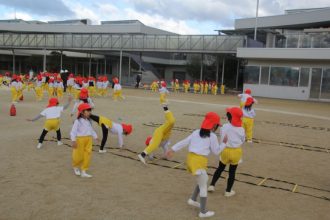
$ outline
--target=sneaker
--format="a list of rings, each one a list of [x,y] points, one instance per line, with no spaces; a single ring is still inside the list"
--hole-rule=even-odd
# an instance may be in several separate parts
[[[214,192],[215,191],[215,187],[211,185],[208,187],[208,192]]]
[[[93,176],[91,175],[86,173],[86,171],[81,171],[81,177],[84,178],[90,178]]]
[[[211,217],[215,215],[215,212],[211,211],[209,211],[205,213],[201,213],[200,211],[199,216],[201,218],[206,218]]]
[[[105,150],[99,150],[99,153],[102,154],[108,152]]]
[[[58,141],[57,144],[59,146],[63,145],[64,144],[60,141]]]
[[[72,169],[74,170],[74,174],[78,176],[82,175],[81,174],[80,169],[75,167]]]
[[[139,153],[138,157],[141,162],[145,165],[146,165],[146,161],[144,157],[140,154]]]
[[[187,202],[189,206],[190,205],[198,208],[200,208],[200,203],[196,201],[195,201],[190,198]]]
[[[247,143],[253,143],[253,141],[251,140],[247,140]]]
[[[224,196],[226,197],[230,197],[235,195],[236,194],[235,191],[231,190],[230,192],[225,192]]]
[[[38,142],[37,149],[39,149],[43,146],[41,145],[43,144],[39,143]]]

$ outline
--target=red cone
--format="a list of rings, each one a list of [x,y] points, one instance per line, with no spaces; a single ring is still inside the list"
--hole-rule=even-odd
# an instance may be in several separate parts
[[[16,108],[14,104],[12,104],[10,110],[10,116],[16,116]]]

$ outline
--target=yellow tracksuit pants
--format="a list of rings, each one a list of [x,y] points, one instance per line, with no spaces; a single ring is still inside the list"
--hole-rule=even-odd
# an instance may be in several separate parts
[[[41,87],[37,87],[35,88],[36,96],[37,101],[41,101],[43,98],[43,89]]]
[[[163,94],[164,93],[160,94],[160,103],[163,104],[168,102],[167,97],[165,93]]]
[[[251,141],[253,137],[253,131],[254,123],[254,119],[252,118],[243,117],[243,128],[245,129],[245,133],[247,141]]]
[[[77,145],[77,146],[73,151],[72,157],[73,161],[72,163],[73,167],[79,168],[80,167],[82,171],[87,171],[90,165],[90,162],[92,150],[92,136],[83,136],[81,137],[77,137],[76,141]]]
[[[122,101],[124,98],[122,95],[122,90],[116,90],[118,91],[114,91],[113,94],[113,100],[117,101],[119,97]]]
[[[49,87],[48,90],[48,95],[49,97],[53,97],[54,95],[54,88],[53,87]]]
[[[88,89],[90,97],[95,97],[96,93],[96,90],[94,86],[90,86],[89,88],[88,86]]]
[[[59,99],[63,98],[63,88],[57,88],[57,96]]]
[[[18,99],[18,93],[15,87],[12,87],[10,88],[12,97],[12,102],[16,102]]]
[[[158,149],[161,142],[165,140],[168,140],[171,134],[171,132],[175,122],[175,119],[172,112],[168,111],[165,114],[165,123],[156,129],[154,132],[150,143],[144,151],[147,155],[149,155],[153,152]]]

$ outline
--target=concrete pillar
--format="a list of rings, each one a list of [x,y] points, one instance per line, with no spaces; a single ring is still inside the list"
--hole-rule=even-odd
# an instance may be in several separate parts
[[[43,63],[43,70],[45,73],[46,69],[46,64],[47,60],[46,55],[47,50],[45,48],[44,50]]]
[[[120,57],[119,70],[119,82],[121,85],[122,73],[122,59],[123,53],[121,49],[120,53]]]
[[[15,57],[15,53],[14,49],[12,50],[13,56],[13,66],[12,70],[14,74],[16,70],[16,66],[15,63],[16,65]]]
[[[225,57],[223,57],[222,68],[222,76],[221,83],[223,86],[224,82],[224,78],[225,64]]]
[[[201,54],[201,63],[200,76],[200,81],[204,80],[203,79],[203,66],[204,54]]]
[[[217,54],[216,59],[216,84],[218,84],[219,78],[219,58]]]
[[[91,75],[91,52],[89,55],[89,67],[88,74],[90,78]]]
[[[63,70],[63,56],[62,58],[63,54],[63,51],[61,51],[60,60],[60,70]]]
[[[104,75],[108,74],[107,73],[107,66],[106,57],[104,60]]]
[[[139,70],[140,73],[142,70],[142,54],[141,51],[139,56],[140,56]]]
[[[97,58],[96,69],[96,76],[98,74],[99,70],[99,62]]]
[[[129,83],[131,71],[131,57],[129,57],[128,71],[128,78],[127,82]]]
[[[240,64],[239,66],[240,63],[238,59],[237,62],[237,67],[236,80],[236,87],[234,88],[238,89],[238,84],[239,72],[239,68]]]

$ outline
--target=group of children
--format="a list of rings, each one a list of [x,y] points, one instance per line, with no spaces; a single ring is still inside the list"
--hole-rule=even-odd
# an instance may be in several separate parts
[[[174,153],[188,146],[188,152],[186,160],[187,171],[197,178],[195,187],[187,203],[194,207],[199,208],[199,217],[204,218],[213,216],[215,213],[207,209],[207,193],[215,191],[215,185],[227,165],[229,166],[229,176],[227,181],[227,185],[224,196],[230,197],[236,194],[232,189],[234,184],[236,171],[239,163],[242,163],[242,146],[245,141],[252,142],[253,128],[255,113],[252,105],[258,101],[252,97],[250,89],[246,89],[244,93],[237,96],[241,99],[240,107],[234,107],[226,109],[226,115],[228,122],[223,125],[220,122],[220,116],[214,112],[210,112],[206,114],[199,128],[192,132],[189,136],[170,147],[170,139],[176,120],[173,113],[169,109],[167,95],[169,92],[165,81],[161,81],[159,90],[160,96],[160,102],[163,107],[165,117],[165,121],[162,125],[155,129],[152,136],[147,137],[145,143],[146,147],[138,156],[139,160],[146,165],[148,159],[152,159],[154,154],[157,149],[162,148],[164,157],[168,159],[172,158]],[[70,75],[68,81],[68,93],[71,93],[75,99],[75,103],[70,115],[75,118],[70,134],[70,138],[72,142],[72,165],[74,174],[86,178],[93,177],[87,172],[90,166],[93,142],[93,139],[98,141],[98,137],[91,123],[94,122],[101,128],[102,134],[102,139],[100,145],[99,153],[106,153],[105,147],[108,137],[109,132],[118,136],[118,148],[124,147],[123,136],[132,134],[133,126],[129,124],[117,123],[104,116],[92,114],[92,110],[96,107],[91,98],[91,94],[99,93],[97,83],[106,80],[99,78],[95,84],[90,83],[95,79],[90,78],[86,81]],[[55,92],[49,95],[49,102],[46,108],[37,116],[29,121],[35,121],[45,116],[45,123],[38,142],[37,149],[42,148],[43,142],[49,131],[56,131],[57,137],[57,144],[62,146],[61,125],[60,119],[62,112],[66,110],[70,105],[72,101],[71,94],[65,106],[59,106],[58,91],[56,91],[57,97],[54,96]],[[208,176],[207,172],[208,162],[208,156],[212,153],[219,157],[219,164],[214,174],[210,184],[208,187]],[[113,78],[114,90],[114,99],[122,98],[121,89],[118,79]],[[19,79],[12,77],[11,82],[11,86],[20,89]],[[41,83],[34,88],[42,89],[45,85]],[[220,127],[220,140],[218,140],[216,133]],[[53,87],[54,82],[50,80],[47,87]],[[97,89],[94,91],[89,88],[96,85]],[[83,81],[82,85],[79,89],[76,84],[80,84],[81,80]],[[37,82],[41,78],[37,75]]]
[[[176,80],[171,81],[171,85],[172,91],[176,93],[180,91],[181,89],[185,93],[193,92],[195,94],[208,94],[217,95],[219,89],[217,83],[214,81],[210,82],[206,81],[198,81],[196,80],[191,86],[191,82],[188,80],[183,80],[181,85],[180,87],[180,83],[178,79],[174,79]],[[161,85],[164,80],[160,81],[154,80],[150,85],[150,87],[151,91],[156,92],[162,87]],[[220,94],[224,95],[225,91],[225,85],[221,85],[220,88]]]

